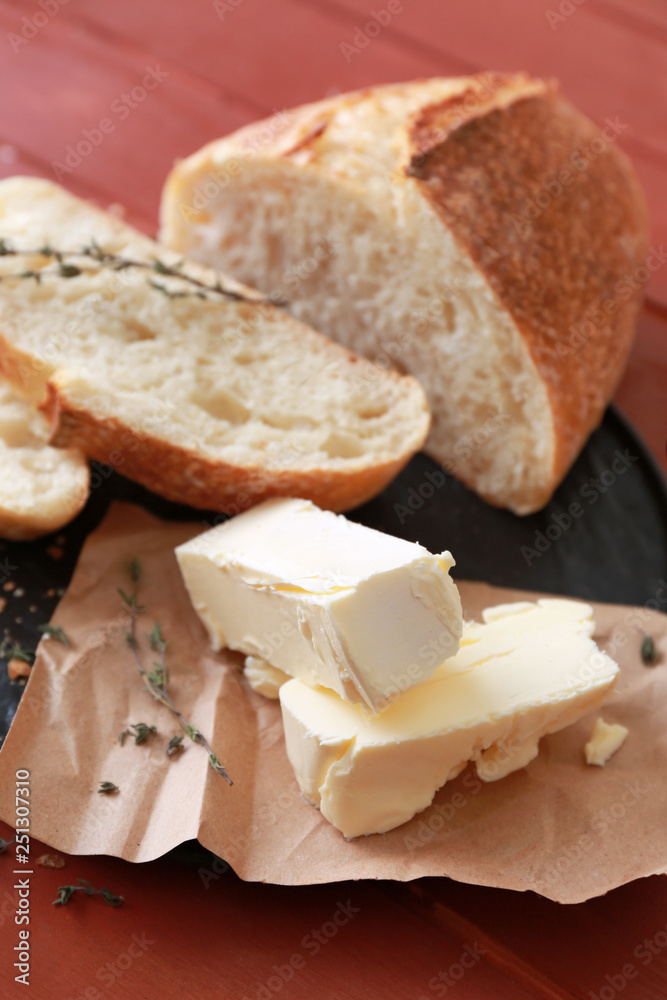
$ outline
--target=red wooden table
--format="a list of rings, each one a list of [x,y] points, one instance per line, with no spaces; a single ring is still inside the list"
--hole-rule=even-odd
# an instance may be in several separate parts
[[[650,199],[654,247],[667,242],[667,4],[659,0],[452,0],[447,4],[424,0],[272,0],[0,0],[0,28],[5,38],[0,70],[0,174],[27,173],[58,179],[77,194],[124,206],[128,220],[154,233],[161,183],[173,161],[220,134],[267,113],[342,90],[418,76],[518,69],[559,78],[567,96],[599,123],[610,117],[624,125],[618,141],[632,158]],[[230,871],[203,870],[167,859],[138,867],[106,858],[68,858],[64,871],[37,867],[31,881],[31,986],[14,984],[11,951],[16,939],[13,849],[0,859],[0,995],[50,1000],[116,998],[379,998],[494,997],[661,998],[667,997],[667,882],[662,876],[646,879],[579,906],[564,907],[536,897],[430,879],[407,885],[382,882],[290,888],[241,883]],[[667,265],[653,275],[634,353],[615,400],[637,427],[664,469],[667,410]],[[123,909],[110,909],[99,899],[76,899],[63,910],[50,906],[58,885],[82,877],[127,897]],[[110,118],[114,129],[102,133],[99,122]]]

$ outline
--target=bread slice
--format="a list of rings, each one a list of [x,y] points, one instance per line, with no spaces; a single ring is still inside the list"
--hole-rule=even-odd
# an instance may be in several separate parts
[[[71,520],[83,508],[89,493],[89,469],[84,455],[76,449],[58,449],[48,445],[48,421],[31,404],[19,396],[6,380],[0,378],[0,466],[2,473],[0,480],[0,537],[20,540],[27,540],[58,529]]]
[[[418,450],[428,433],[429,417],[424,392],[414,379],[384,371],[370,384],[358,377],[358,357],[307,327],[256,292],[197,265],[190,265],[118,220],[48,182],[29,178],[11,178],[0,185],[0,369],[45,409],[53,424],[53,443],[77,447],[168,498],[203,508],[235,513],[270,495],[298,495],[337,511],[356,506],[380,491]]]
[[[609,119],[601,131],[563,100],[554,85],[520,75],[488,74],[468,78],[423,80],[338,96],[288,112],[286,128],[269,119],[211,144],[175,166],[163,192],[161,237],[169,246],[264,289],[287,295],[292,313],[384,367],[389,364],[418,376],[427,392],[434,420],[426,451],[490,502],[526,514],[544,505],[603,415],[629,352],[643,284],[648,277],[646,212],[642,192],[616,141],[624,123]]]

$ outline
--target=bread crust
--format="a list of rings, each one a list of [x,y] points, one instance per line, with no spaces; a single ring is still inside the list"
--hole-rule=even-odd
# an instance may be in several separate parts
[[[47,383],[47,396],[40,406],[52,426],[51,443],[58,447],[77,447],[91,458],[111,466],[122,474],[170,500],[197,508],[235,514],[273,496],[296,496],[308,498],[321,508],[341,512],[358,506],[375,496],[391,482],[412,457],[412,452],[394,460],[355,471],[314,468],[312,472],[296,469],[233,465],[178,446],[113,417],[101,418],[79,405],[60,386],[57,372]]]
[[[473,100],[481,85],[477,80],[465,92],[447,101],[427,106],[411,119],[410,131],[413,153],[406,170],[488,281],[503,306],[510,312],[546,387],[552,411],[556,446],[549,495],[574,461],[590,432],[598,425],[620,379],[631,348],[643,290],[624,280],[647,263],[648,227],[644,197],[627,158],[596,126],[561,98],[555,84],[542,84],[537,92],[529,78],[496,76],[485,102]]]
[[[363,105],[366,134],[358,140],[365,154],[371,152],[373,129],[383,127],[383,104],[389,100],[403,111],[402,127],[394,134],[390,181],[400,201],[402,185],[415,185],[421,197],[482,276],[498,306],[516,327],[548,397],[553,429],[552,458],[545,466],[544,487],[529,498],[518,497],[508,506],[527,514],[546,503],[603,415],[621,377],[632,345],[644,284],[635,277],[647,265],[648,225],[645,198],[630,164],[616,142],[623,123],[605,123],[606,134],[561,97],[557,85],[520,74],[485,73],[469,78],[421,80],[351,93],[291,110],[289,126],[255,152],[261,159],[285,162],[364,192],[369,181],[354,154],[357,138],[344,113],[353,106]],[[188,223],[197,217],[182,213],[187,185],[197,174],[238,155],[264,122],[243,129],[200,150],[173,170],[165,188],[161,213],[166,243],[182,251]],[[488,502],[509,505],[483,490]],[[478,488],[468,475],[461,475],[469,487]],[[377,171],[389,168],[384,158]]]

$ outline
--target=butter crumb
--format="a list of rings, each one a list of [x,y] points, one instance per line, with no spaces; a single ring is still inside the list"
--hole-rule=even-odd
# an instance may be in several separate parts
[[[595,724],[590,737],[584,748],[587,764],[603,766],[621,746],[630,732],[625,726],[618,724],[608,724],[599,716]]]
[[[252,656],[246,656],[244,664],[244,676],[253,690],[267,698],[278,699],[280,687],[290,679],[289,675],[260,658]]]

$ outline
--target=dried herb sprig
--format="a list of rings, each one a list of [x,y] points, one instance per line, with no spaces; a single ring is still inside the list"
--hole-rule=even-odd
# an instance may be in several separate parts
[[[102,794],[113,794],[119,791],[119,787],[112,782],[108,781],[102,781],[97,791]]]
[[[32,666],[35,660],[36,652],[24,647],[18,642],[12,639],[7,631],[1,643],[0,641],[0,657],[9,661],[13,659],[20,660]]]
[[[184,738],[182,734],[178,734],[171,737],[168,743],[166,751],[167,756],[172,756],[179,751],[185,749],[182,745],[183,738]]]
[[[67,647],[70,647],[70,640],[61,626],[48,624],[38,625],[38,631],[55,639]]]
[[[139,260],[104,250],[94,239],[79,250],[65,251],[55,249],[48,244],[36,249],[17,249],[11,246],[6,238],[0,237],[0,256],[32,257],[41,256],[54,262],[54,268],[30,269],[11,274],[0,275],[0,281],[12,278],[33,279],[40,283],[43,277],[51,276],[67,279],[77,277],[84,273],[96,273],[104,269],[115,271],[132,269],[145,271],[181,281],[188,285],[187,289],[173,289],[151,278],[147,280],[150,286],[171,298],[179,298],[191,295],[204,299],[218,295],[231,300],[259,304],[286,305],[284,301],[269,299],[260,295],[252,296],[224,286],[218,277],[212,285],[183,271],[181,262],[166,265],[161,259]],[[85,266],[81,258],[94,262],[93,266]],[[64,258],[76,258],[80,263],[75,263]]]
[[[91,883],[84,879],[79,878],[76,885],[60,886],[57,892],[57,896],[52,905],[62,906],[68,904],[76,892],[80,892],[87,896],[100,895],[109,906],[116,907],[121,906],[125,901],[123,896],[117,895],[105,888],[100,889],[96,889],[92,887]]]
[[[657,665],[658,655],[654,640],[650,635],[645,633],[641,644],[640,651],[641,658],[644,665],[651,666]]]
[[[166,666],[166,651],[169,641],[164,638],[159,622],[155,623],[153,630],[148,637],[151,648],[160,654],[160,662],[153,664],[153,671],[147,671],[143,665],[139,651],[139,642],[137,636],[137,617],[144,609],[139,605],[136,588],[141,578],[141,565],[135,557],[130,565],[130,576],[135,588],[131,594],[126,594],[120,587],[118,590],[124,605],[130,616],[130,628],[125,631],[127,644],[132,651],[137,669],[149,693],[175,716],[184,732],[192,741],[204,747],[208,754],[211,767],[225,779],[230,786],[234,783],[204,735],[183,716],[166,690],[168,682],[168,672]]]
[[[145,742],[151,737],[157,734],[157,727],[154,725],[149,725],[143,722],[132,724],[120,733],[118,738],[118,742],[122,747],[126,736],[132,736],[136,744],[141,744]]]
[[[0,837],[0,854],[5,853],[6,849],[16,842],[14,838],[12,841],[7,841]]]

